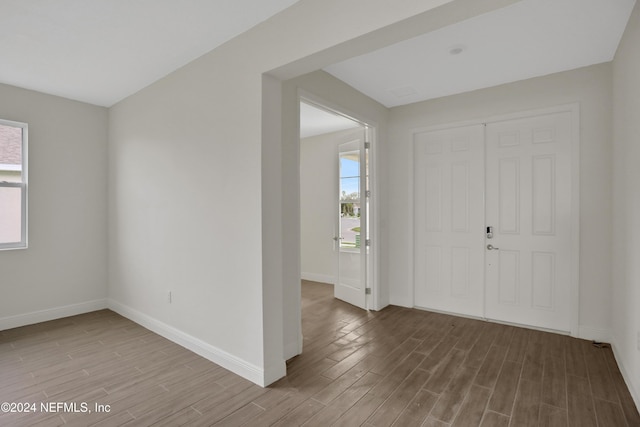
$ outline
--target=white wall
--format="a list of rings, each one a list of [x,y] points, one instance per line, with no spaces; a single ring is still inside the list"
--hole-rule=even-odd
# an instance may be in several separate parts
[[[29,244],[28,249],[0,251],[0,330],[71,315],[106,307],[107,172],[106,160],[107,144],[107,109],[5,85],[0,85],[0,118],[27,123],[29,140],[29,194],[28,198]]]
[[[411,130],[416,128],[486,118],[497,115],[578,102],[580,106],[580,269],[579,334],[585,338],[609,340],[611,330],[610,313],[611,294],[609,285],[611,273],[611,112],[611,64],[603,64],[566,72],[391,109],[390,113],[389,150],[389,205],[395,207],[390,212],[389,224],[390,264],[391,304],[412,305],[411,285],[409,278],[412,255],[409,243],[410,194],[412,178],[409,174],[411,159]]]
[[[337,215],[338,161],[338,145],[358,138],[363,131],[357,128],[343,131],[334,132],[302,139],[300,145],[300,209],[301,231],[301,264],[302,278],[327,283],[334,283],[336,271],[336,254],[334,249],[335,245],[332,237],[336,235]]]
[[[285,373],[283,345],[299,337],[282,336],[283,323],[299,309],[282,298],[296,293],[291,277],[299,271],[298,254],[288,259],[287,234],[272,232],[282,228],[287,166],[265,150],[282,150],[282,161],[298,164],[287,141],[278,147],[280,129],[276,124],[282,104],[277,92],[277,79],[263,79],[263,74],[273,70],[276,77],[293,77],[336,61],[507,4],[511,0],[417,0],[392,2],[306,0],[300,2],[118,104],[109,111],[109,292],[114,308],[171,337],[189,342],[199,352],[260,384],[267,384]],[[173,303],[167,303],[167,291],[173,291]],[[299,253],[299,242],[292,247]],[[448,4],[431,12],[435,6]]]
[[[638,407],[640,407],[640,145],[639,141],[640,125],[640,5],[636,4],[613,63],[613,210],[613,285],[611,290],[613,294],[612,314],[613,347],[620,367]]]

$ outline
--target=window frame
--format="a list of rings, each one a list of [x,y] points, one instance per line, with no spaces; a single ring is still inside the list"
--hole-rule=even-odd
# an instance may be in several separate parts
[[[22,161],[21,168],[21,182],[12,182],[0,181],[0,188],[21,188],[21,238],[20,242],[10,242],[4,243],[0,242],[0,250],[26,249],[28,246],[28,124],[26,123],[0,119],[0,125],[18,128],[22,128],[21,137],[21,155]]]

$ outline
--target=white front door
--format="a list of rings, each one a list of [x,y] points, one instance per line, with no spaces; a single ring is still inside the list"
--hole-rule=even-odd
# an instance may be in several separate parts
[[[484,272],[484,199],[484,157],[483,124],[414,134],[414,285],[415,305],[419,307],[481,317],[483,313]]]
[[[488,124],[486,130],[486,227],[492,227],[493,237],[486,240],[486,318],[567,332],[571,329],[570,296],[572,258],[571,165],[572,142],[571,113],[565,112]]]
[[[337,273],[334,288],[334,297],[366,310],[367,260],[368,248],[366,244],[368,236],[368,228],[369,200],[367,196],[368,184],[368,151],[365,147],[366,128],[363,126],[359,138],[339,145],[339,175],[338,179],[339,185],[337,197],[338,203],[335,244],[337,263]]]
[[[572,167],[573,145],[572,126],[572,112],[560,112],[470,126],[414,133],[414,305],[418,307],[486,318],[493,320],[567,332],[572,331],[572,271],[577,269],[577,254],[571,254],[574,246],[573,222],[577,221],[577,213],[572,211]]]

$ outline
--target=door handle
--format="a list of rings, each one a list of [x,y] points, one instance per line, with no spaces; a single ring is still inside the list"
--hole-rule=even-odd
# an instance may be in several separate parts
[[[334,242],[335,241],[339,241],[345,239],[342,237],[333,237]]]
[[[488,250],[499,250],[499,248],[498,247],[494,247],[492,244],[488,244],[487,247]]]

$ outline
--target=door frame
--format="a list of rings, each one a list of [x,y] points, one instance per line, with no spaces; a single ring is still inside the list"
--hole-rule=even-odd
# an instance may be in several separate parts
[[[411,152],[414,148],[414,136],[419,133],[442,130],[473,125],[485,125],[485,134],[487,124],[498,122],[564,112],[571,113],[571,128],[572,132],[571,145],[571,225],[571,272],[570,295],[570,336],[579,337],[579,298],[580,294],[579,275],[580,225],[580,107],[578,103],[572,103],[536,109],[524,110],[516,112],[489,116],[481,118],[413,128],[409,130],[409,134],[411,142]],[[409,234],[408,243],[408,253],[410,254],[408,278],[410,283],[410,297],[411,305],[415,308],[415,279],[414,274],[415,262],[414,211],[415,205],[414,196],[414,185],[415,173],[413,156],[408,156],[407,168],[409,179],[407,190],[411,195],[408,206],[408,222]],[[482,319],[486,321],[486,304],[483,300],[483,313]],[[486,204],[482,213],[486,216]],[[485,157],[486,155],[486,137],[485,139]],[[486,297],[486,289],[483,295],[483,299]],[[545,329],[530,327],[534,329]]]
[[[369,157],[370,201],[369,234],[371,243],[369,249],[370,251],[366,265],[366,282],[365,286],[371,288],[371,293],[366,296],[366,307],[370,310],[381,310],[383,306],[380,301],[381,292],[379,279],[380,273],[380,264],[379,259],[380,247],[379,219],[378,186],[377,174],[378,168],[378,158],[377,154],[379,142],[378,133],[378,123],[348,109],[342,107],[308,91],[298,88],[298,108],[301,101],[333,114],[341,116],[358,123],[367,128],[366,133],[370,142]],[[297,121],[299,126],[300,113],[298,109]],[[298,146],[301,144],[298,131]],[[298,150],[298,157],[301,151]]]

